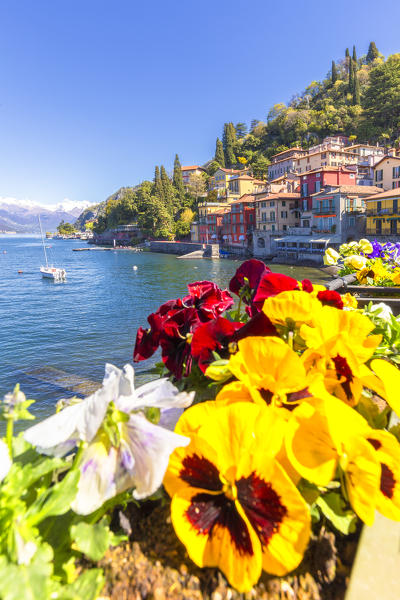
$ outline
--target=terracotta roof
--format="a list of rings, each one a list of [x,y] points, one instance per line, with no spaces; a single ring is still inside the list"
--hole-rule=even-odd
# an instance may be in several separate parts
[[[239,199],[234,200],[229,204],[244,203],[251,203],[255,202],[255,199],[253,195],[249,194],[244,194],[244,195],[239,198]]]
[[[267,200],[284,199],[282,200],[289,199],[298,199],[302,198],[300,193],[290,192],[280,192],[278,193],[271,193],[264,196],[256,199],[256,202]]]
[[[188,170],[197,170],[195,169],[206,170],[201,167],[197,165],[192,165],[194,166],[181,166],[181,170],[183,171]]]
[[[303,159],[309,156],[309,157],[324,153],[338,153],[348,155],[354,154],[355,158],[359,156],[355,153],[345,152],[343,147],[343,149],[335,149],[337,150],[330,149],[326,149],[310,153],[309,154],[299,158]]]
[[[367,200],[376,200],[394,197],[400,198],[400,188],[395,188],[397,189],[387,190],[389,191],[380,192],[374,195],[369,197]]]
[[[375,146],[377,145],[358,143],[360,144],[353,144],[345,147],[345,151],[352,149],[350,148],[364,147],[378,149],[384,150],[385,148],[381,146]]]
[[[335,188],[334,191],[337,192],[337,191],[348,194],[369,195],[376,194],[379,189],[375,186],[350,185],[332,185],[328,184],[327,188]],[[318,194],[325,193],[330,193],[326,190],[321,190],[321,192],[317,192],[317,194],[311,194],[314,196]]]
[[[393,159],[398,160],[400,160],[400,157],[396,156],[392,156],[386,155],[376,163],[375,162],[374,168],[376,168],[379,164],[385,160]]]
[[[245,170],[232,169],[228,169],[220,167],[219,168],[218,170],[220,170],[226,173],[231,173],[229,174],[238,173],[243,173],[244,171]]]
[[[355,170],[346,168],[343,164],[343,166],[324,166],[317,169],[311,170],[304,173],[300,173],[298,177],[303,177],[310,174],[317,173],[323,171],[323,172],[332,171],[336,172],[337,171],[341,171],[345,173],[351,173],[355,174]]]
[[[273,155],[271,155],[271,158],[273,158],[282,154],[287,153],[291,151],[301,151],[305,152],[307,150],[305,150],[300,147],[293,147],[286,150],[285,150]]]

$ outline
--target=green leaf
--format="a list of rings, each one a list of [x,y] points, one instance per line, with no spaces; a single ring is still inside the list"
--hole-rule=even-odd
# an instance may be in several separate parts
[[[76,495],[78,487],[78,483],[80,476],[80,470],[72,470],[65,476],[63,480],[41,493],[27,512],[26,517],[27,521],[31,524],[36,524],[46,518],[53,516],[61,515],[69,511],[70,506]]]
[[[345,535],[347,535],[354,532],[356,526],[357,518],[353,511],[345,509],[345,503],[340,494],[334,492],[330,492],[321,496],[317,499],[316,504],[320,509],[323,514],[332,524],[337,530]]]
[[[108,524],[107,519],[103,517],[102,521],[94,525],[83,522],[80,523],[71,527],[71,536],[77,549],[93,561],[97,561],[101,559],[110,545],[115,545],[121,542],[127,536],[115,536],[110,530]]]
[[[105,579],[101,569],[91,569],[84,572],[76,581],[71,584],[64,586],[60,596],[57,596],[62,600],[96,600],[105,584]]]
[[[53,554],[51,548],[46,545],[42,545],[37,551],[29,565],[16,565],[8,562],[5,556],[0,556],[0,596],[2,600],[50,600],[50,577],[52,573],[52,567],[51,562]]]

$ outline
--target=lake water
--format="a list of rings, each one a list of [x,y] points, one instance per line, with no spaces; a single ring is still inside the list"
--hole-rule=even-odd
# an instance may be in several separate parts
[[[51,262],[67,270],[67,283],[57,283],[42,278],[39,271],[44,258],[40,237],[0,235],[0,399],[19,382],[27,397],[37,399],[34,410],[39,417],[51,414],[58,399],[72,395],[52,380],[53,369],[59,369],[80,378],[102,381],[105,362],[110,362],[120,367],[131,361],[137,327],[147,325],[146,317],[164,301],[185,295],[187,283],[209,278],[225,288],[241,261],[225,260],[177,260],[175,256],[150,253],[136,253],[128,251],[95,251],[73,252],[73,248],[84,247],[86,243],[79,240],[46,240]],[[302,279],[307,277],[316,282],[322,282],[322,272],[316,269],[273,265],[271,269]],[[137,380],[140,384],[150,376],[144,372],[151,366],[151,360],[136,366]]]

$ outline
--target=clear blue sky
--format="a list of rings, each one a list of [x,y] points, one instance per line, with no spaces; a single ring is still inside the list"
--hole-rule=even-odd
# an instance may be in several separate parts
[[[263,0],[206,0],[202,2],[113,0],[3,0],[0,6],[0,197],[8,196],[54,204],[66,198],[99,202],[121,186],[131,185],[152,177],[155,164],[163,164],[171,171],[175,152],[179,154],[182,164],[201,164],[213,155],[216,135],[220,135],[224,121],[265,120],[269,108],[275,103],[288,100],[314,79],[322,78],[330,68],[332,59],[342,59],[346,47],[356,44],[358,55],[366,53],[370,40],[374,40],[384,55],[400,52],[400,0],[339,0],[329,3],[318,0],[277,1]]]

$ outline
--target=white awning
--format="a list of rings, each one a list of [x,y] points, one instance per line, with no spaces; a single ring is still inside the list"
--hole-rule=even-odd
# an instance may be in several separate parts
[[[223,239],[228,239],[228,235],[223,235]]]
[[[216,238],[218,236],[216,234],[212,234],[211,236],[212,238]]]
[[[242,241],[245,240],[245,236],[244,235],[240,235],[238,239]]]

